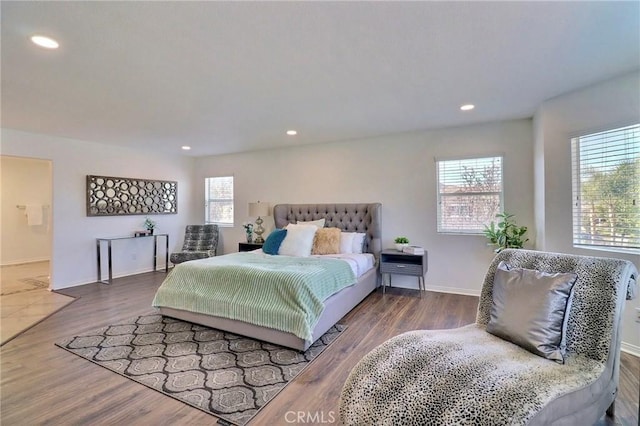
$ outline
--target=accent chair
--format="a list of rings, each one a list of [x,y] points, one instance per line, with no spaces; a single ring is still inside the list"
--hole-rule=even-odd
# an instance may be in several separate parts
[[[212,224],[206,225],[186,225],[184,241],[182,251],[171,253],[170,260],[173,264],[178,264],[187,261],[201,259],[216,256],[219,234],[218,225]]]
[[[638,269],[627,260],[523,250],[507,249],[498,254],[490,265],[483,284],[475,323],[451,330],[416,330],[393,337],[365,355],[352,370],[341,392],[340,417],[345,425],[591,425],[606,414],[612,417],[619,380],[622,310],[626,301],[637,296]],[[555,333],[547,321],[559,312],[554,345],[539,343]],[[507,333],[497,332],[494,326],[507,318]],[[547,283],[552,283],[542,296],[530,297],[530,291],[538,292]],[[527,331],[519,335],[518,329]]]

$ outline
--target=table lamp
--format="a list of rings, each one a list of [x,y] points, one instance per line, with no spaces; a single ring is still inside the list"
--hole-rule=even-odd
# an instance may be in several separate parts
[[[254,231],[256,235],[255,243],[264,243],[264,239],[261,237],[264,232],[264,228],[262,227],[263,221],[261,216],[268,216],[269,210],[269,203],[262,203],[258,201],[254,203],[249,203],[249,217],[257,217],[255,222],[257,226]]]

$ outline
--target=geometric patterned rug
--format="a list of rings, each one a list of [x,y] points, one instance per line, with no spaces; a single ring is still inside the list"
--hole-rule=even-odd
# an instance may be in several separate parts
[[[341,325],[334,326],[305,352],[301,352],[249,338],[156,314],[137,317],[66,339],[55,345],[130,379],[218,417],[218,423],[244,425],[265,405],[330,344],[336,339],[346,327]]]

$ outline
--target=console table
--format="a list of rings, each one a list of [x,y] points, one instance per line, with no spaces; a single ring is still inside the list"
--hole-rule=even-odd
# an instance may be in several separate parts
[[[169,234],[152,234],[154,235],[136,236],[126,236],[112,237],[96,238],[97,256],[97,281],[100,283],[111,284],[113,280],[112,269],[112,242],[118,240],[148,238],[153,237],[154,241],[153,262],[153,271],[157,270],[158,237],[165,237],[166,249],[165,266],[164,271],[168,273],[169,255]],[[101,259],[101,245],[103,242],[107,243],[108,278],[107,281],[102,280]]]

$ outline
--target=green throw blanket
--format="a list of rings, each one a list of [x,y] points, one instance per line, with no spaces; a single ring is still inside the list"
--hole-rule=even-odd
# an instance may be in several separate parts
[[[312,337],[312,330],[324,308],[323,300],[342,289],[355,283],[357,279],[348,263],[340,260],[266,255],[262,253],[242,252],[181,263],[175,266],[158,290],[153,301],[154,307],[166,307],[238,320],[291,333],[309,342]]]

